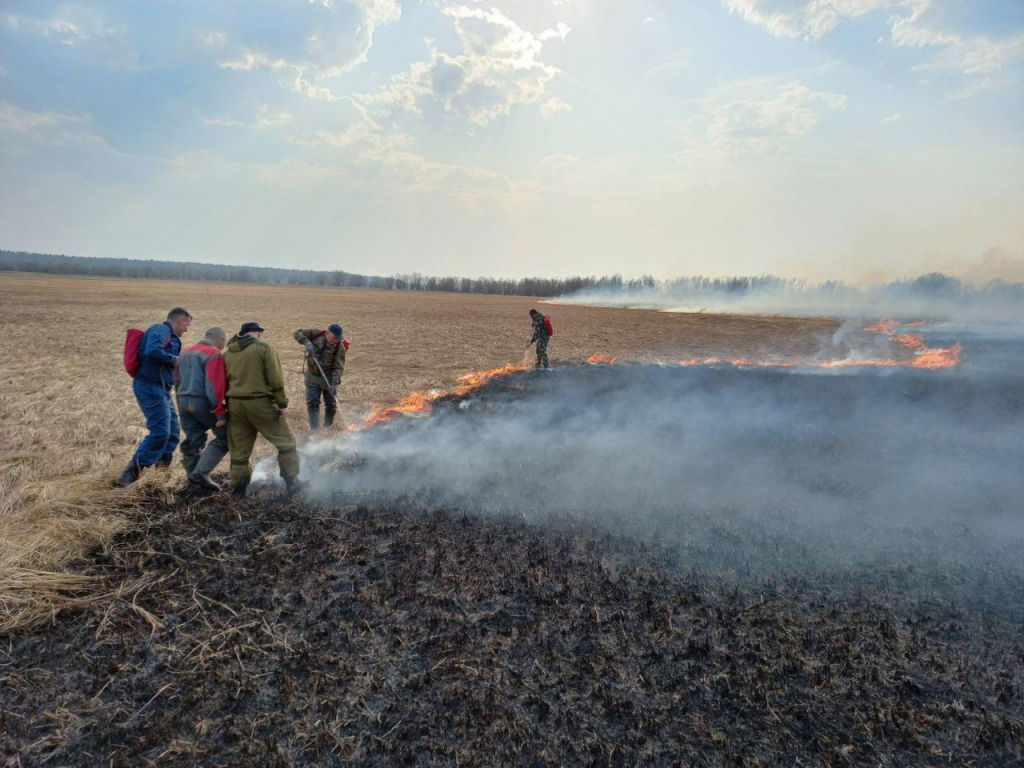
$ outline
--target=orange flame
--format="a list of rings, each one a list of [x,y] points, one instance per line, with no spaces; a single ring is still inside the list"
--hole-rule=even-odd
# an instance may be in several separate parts
[[[350,425],[348,432],[362,431],[381,423],[389,422],[399,416],[423,416],[432,412],[434,403],[443,398],[452,396],[459,397],[465,396],[482,387],[494,379],[510,375],[527,369],[526,364],[511,364],[486,371],[471,371],[459,377],[456,386],[447,390],[431,390],[427,392],[413,392],[394,405],[378,404],[371,405],[370,413],[362,425]]]
[[[732,365],[738,367],[792,367],[801,366],[831,369],[851,367],[900,367],[924,369],[937,369],[953,367],[959,363],[962,348],[960,343],[948,348],[929,348],[921,336],[913,334],[902,334],[894,332],[897,327],[927,325],[927,321],[904,323],[894,320],[884,320],[879,323],[865,328],[866,332],[883,334],[890,340],[902,347],[913,350],[915,356],[909,360],[889,359],[852,359],[825,361],[761,361],[738,358],[729,360],[714,357],[705,359],[695,358],[675,363],[680,366],[723,365]]]
[[[740,367],[790,368],[800,366],[830,369],[853,367],[901,367],[933,370],[952,367],[958,365],[962,349],[960,343],[948,348],[930,348],[919,335],[894,333],[896,328],[911,325],[925,325],[927,321],[903,323],[893,320],[884,320],[879,323],[865,328],[866,332],[881,333],[898,345],[914,352],[914,357],[908,360],[888,359],[854,359],[823,361],[771,361],[742,358],[724,359],[716,357],[691,359],[674,362],[657,360],[657,365],[692,366],[728,365]],[[471,371],[459,377],[455,386],[450,389],[411,393],[396,404],[373,404],[364,424],[349,426],[348,432],[362,431],[381,423],[389,422],[400,416],[423,416],[429,414],[438,400],[448,397],[462,397],[472,393],[495,379],[511,375],[528,369],[529,365],[518,363],[483,371]],[[598,353],[587,358],[586,363],[613,365],[618,362],[618,358]]]

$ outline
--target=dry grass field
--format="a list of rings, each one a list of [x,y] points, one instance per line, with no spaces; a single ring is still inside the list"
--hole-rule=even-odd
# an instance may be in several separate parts
[[[462,373],[520,362],[530,333],[527,310],[536,303],[528,298],[105,279],[9,274],[0,274],[0,631],[44,621],[63,605],[96,598],[90,581],[64,567],[103,543],[132,520],[132,510],[146,494],[173,493],[182,485],[182,472],[148,473],[134,489],[114,490],[110,483],[146,432],[121,361],[124,329],[160,321],[172,306],[183,305],[196,317],[185,343],[197,341],[208,326],[221,325],[232,334],[244,320],[259,320],[268,330],[265,339],[278,347],[285,367],[293,428],[301,438],[307,432],[302,383],[302,350],[290,337],[295,328],[341,322],[352,345],[340,394],[344,422],[359,422],[373,403],[395,402],[412,391],[449,387]],[[550,306],[556,333],[549,350],[554,363],[579,361],[602,353],[626,360],[705,357],[797,357],[812,353],[836,325],[829,320],[667,314],[619,309]]]

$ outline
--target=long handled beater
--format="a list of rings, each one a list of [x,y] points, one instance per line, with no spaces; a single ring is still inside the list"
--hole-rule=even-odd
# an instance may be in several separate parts
[[[327,376],[315,355],[311,353],[306,353],[311,357],[324,380],[328,385],[328,391],[331,395],[333,401],[336,407],[339,404],[336,396],[331,388],[330,381]]]

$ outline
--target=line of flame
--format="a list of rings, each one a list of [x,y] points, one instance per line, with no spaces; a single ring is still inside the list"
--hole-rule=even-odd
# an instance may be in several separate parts
[[[414,392],[405,397],[396,404],[372,404],[369,414],[362,425],[350,425],[347,431],[352,432],[365,430],[378,424],[388,422],[399,416],[422,416],[431,413],[435,402],[443,398],[465,396],[482,387],[495,379],[523,371],[530,367],[525,364],[519,363],[483,371],[471,371],[459,377],[455,386],[448,389],[438,389],[425,392]]]
[[[660,359],[655,361],[657,365],[688,367],[697,366],[731,365],[737,367],[761,367],[776,368],[815,367],[829,369],[860,367],[898,367],[924,369],[939,369],[953,367],[959,363],[962,348],[959,343],[947,348],[930,348],[921,336],[913,334],[897,333],[895,329],[909,325],[918,326],[928,324],[928,320],[905,324],[895,320],[883,320],[877,324],[865,327],[866,332],[883,334],[897,345],[913,351],[915,356],[906,360],[891,358],[882,359],[858,358],[824,361],[805,361],[797,360],[775,361],[740,358],[727,359],[715,357],[707,358],[694,358],[673,362]],[[586,362],[595,363],[615,364],[618,358],[611,358],[606,355],[594,355]]]
[[[883,334],[900,346],[914,351],[914,357],[908,360],[888,359],[850,359],[812,362],[795,360],[779,361],[752,360],[745,358],[722,359],[717,357],[699,358],[672,362],[659,359],[654,362],[659,365],[684,367],[697,366],[729,365],[737,367],[761,367],[776,368],[817,367],[827,369],[854,367],[901,367],[925,369],[938,369],[956,366],[959,362],[961,347],[960,343],[948,348],[929,348],[921,337],[913,334],[897,334],[894,329],[903,325],[921,325],[925,322],[903,324],[893,320],[884,320],[878,324],[866,327],[864,331]],[[349,426],[348,432],[361,431],[382,423],[389,422],[399,416],[421,416],[429,414],[438,400],[448,397],[461,397],[472,393],[495,379],[527,370],[530,366],[522,362],[483,371],[472,371],[459,377],[453,388],[411,393],[396,404],[373,404],[363,424]],[[599,353],[586,358],[589,364],[616,365],[619,358]]]

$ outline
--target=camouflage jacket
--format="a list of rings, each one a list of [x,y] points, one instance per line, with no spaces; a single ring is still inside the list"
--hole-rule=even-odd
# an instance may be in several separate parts
[[[549,339],[544,321],[544,315],[539,313],[532,319],[533,335],[529,343],[538,342],[547,342]]]
[[[306,386],[314,386],[324,389],[339,385],[345,365],[346,355],[344,345],[340,339],[333,345],[329,345],[326,340],[326,332],[318,329],[300,329],[294,332],[294,339],[303,346],[310,342],[314,348],[313,356],[328,377],[330,382],[325,381],[312,357],[307,356],[304,378]]]

